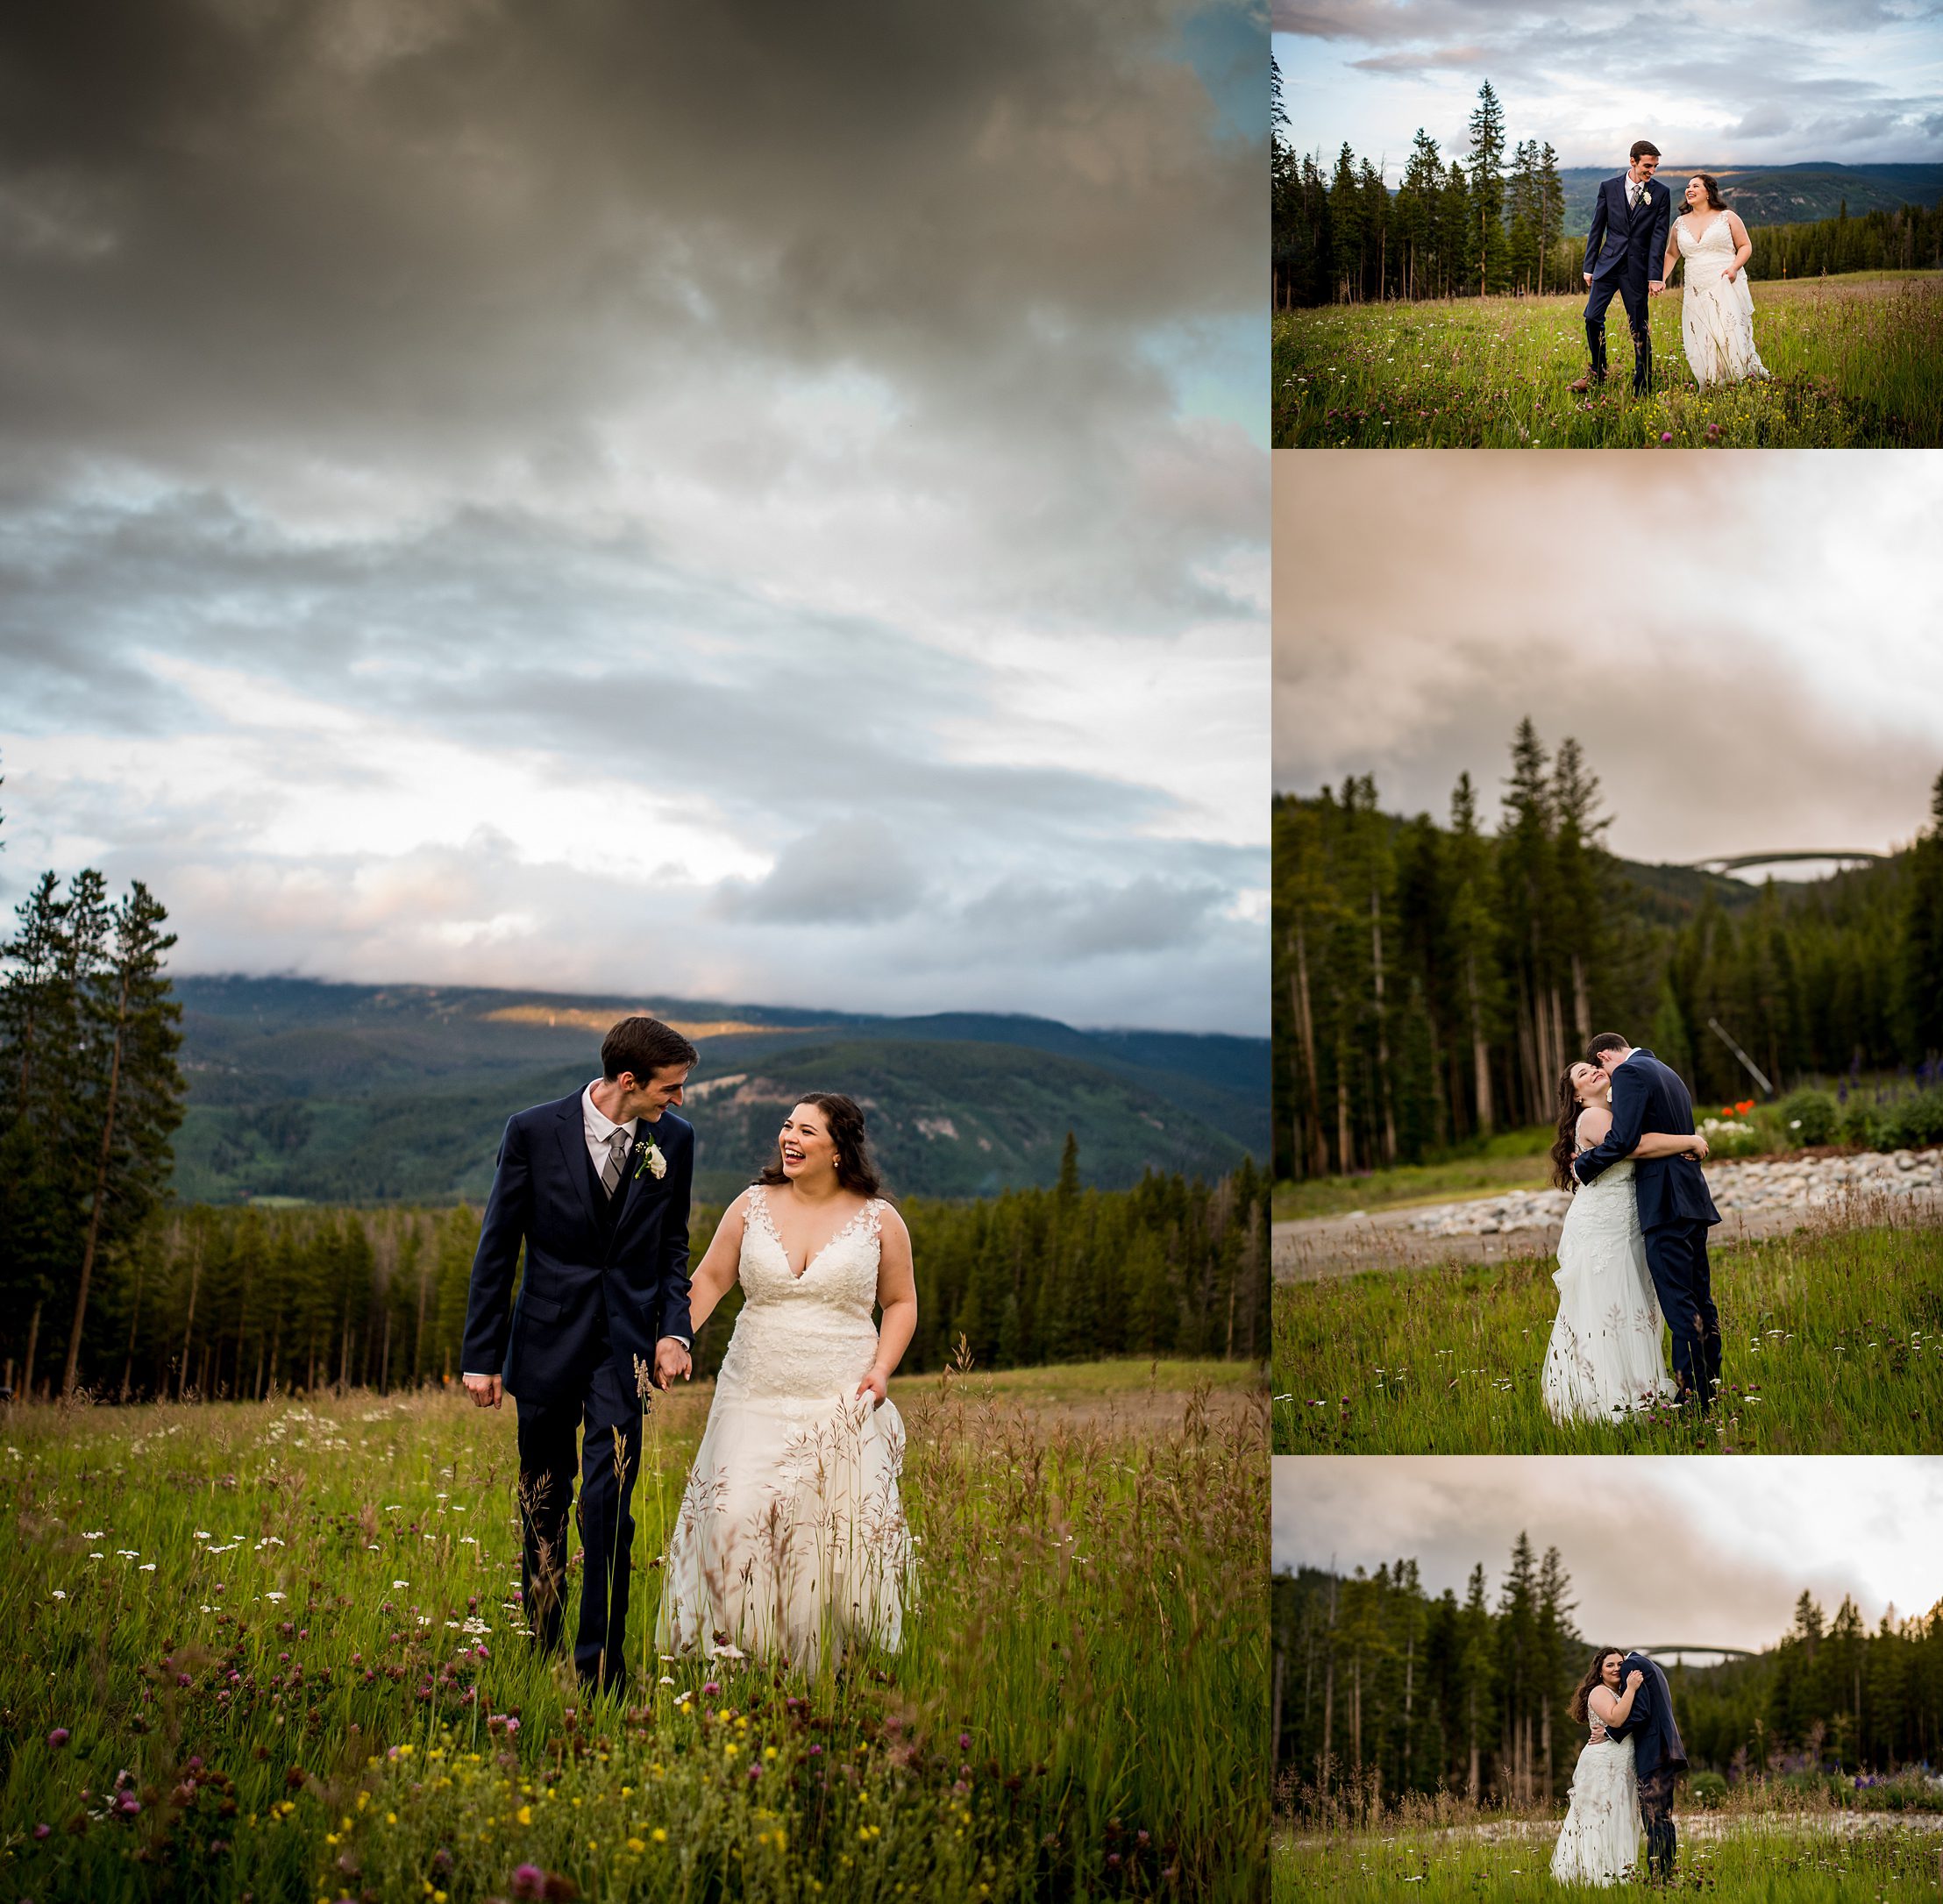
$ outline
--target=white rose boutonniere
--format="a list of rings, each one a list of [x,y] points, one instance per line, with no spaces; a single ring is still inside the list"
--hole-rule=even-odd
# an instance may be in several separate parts
[[[634,1175],[637,1179],[644,1171],[658,1181],[665,1176],[667,1168],[666,1161],[651,1135],[642,1136],[637,1146],[637,1166]]]

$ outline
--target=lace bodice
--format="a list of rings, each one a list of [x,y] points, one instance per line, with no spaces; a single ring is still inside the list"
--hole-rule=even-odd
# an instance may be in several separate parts
[[[1717,213],[1697,235],[1690,218],[1684,217],[1676,223],[1676,230],[1682,256],[1690,259],[1717,252],[1723,267],[1736,250],[1725,213]]]
[[[800,1275],[793,1269],[767,1203],[765,1186],[757,1184],[750,1190],[737,1276],[748,1304],[792,1303],[836,1308],[869,1321],[875,1303],[879,1267],[882,1204],[871,1198],[810,1257]]]
[[[768,1206],[765,1188],[758,1183],[749,1193],[737,1274],[745,1300],[722,1368],[722,1382],[754,1394],[826,1399],[840,1388],[847,1394],[876,1355],[877,1335],[873,1319],[880,1260],[882,1203],[872,1198],[813,1255],[799,1275],[794,1271]]]

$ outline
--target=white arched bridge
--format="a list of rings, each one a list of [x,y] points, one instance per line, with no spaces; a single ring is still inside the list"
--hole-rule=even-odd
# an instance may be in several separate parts
[[[1884,852],[1868,849],[1841,850],[1833,849],[1786,849],[1775,851],[1708,857],[1688,863],[1691,869],[1721,875],[1765,865],[1804,863],[1830,863],[1844,867],[1858,866],[1884,860],[1891,856]]]

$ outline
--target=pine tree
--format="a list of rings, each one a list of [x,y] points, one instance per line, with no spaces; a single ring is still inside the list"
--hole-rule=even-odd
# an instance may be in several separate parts
[[[113,950],[103,984],[89,989],[95,1044],[107,1051],[106,1077],[93,1110],[100,1128],[62,1385],[63,1396],[75,1389],[93,1271],[103,1245],[132,1240],[152,1205],[164,1194],[173,1158],[169,1140],[181,1119],[183,1085],[175,1055],[181,1043],[179,1005],[173,998],[162,963],[176,936],[162,932],[167,912],[139,880],[112,914]]]
[[[1470,215],[1476,248],[1479,295],[1486,295],[1493,283],[1502,281],[1505,246],[1502,221],[1504,194],[1503,164],[1505,139],[1503,108],[1488,78],[1480,87],[1477,103],[1469,123]]]

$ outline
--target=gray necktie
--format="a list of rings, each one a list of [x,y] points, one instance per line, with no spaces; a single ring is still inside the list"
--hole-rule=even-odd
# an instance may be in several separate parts
[[[601,1170],[601,1181],[606,1193],[611,1197],[620,1182],[626,1154],[631,1141],[625,1128],[618,1128],[612,1133],[609,1140],[609,1154]]]

